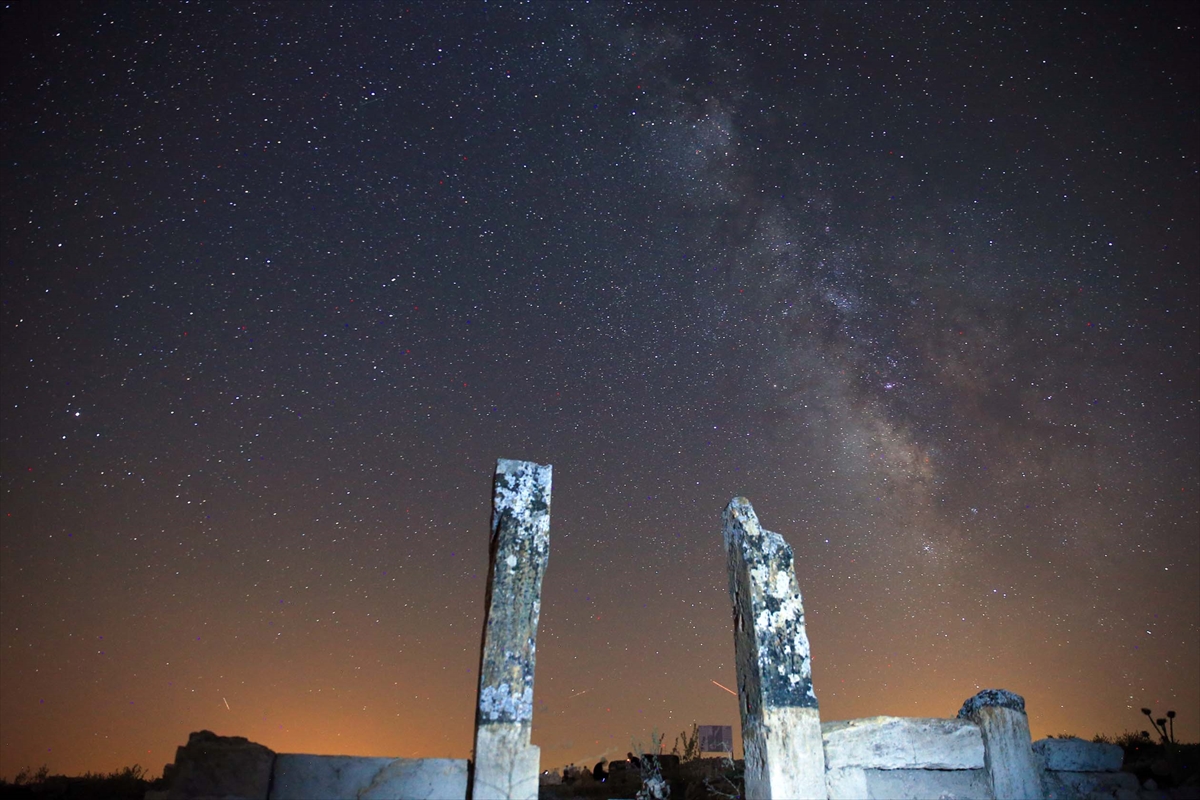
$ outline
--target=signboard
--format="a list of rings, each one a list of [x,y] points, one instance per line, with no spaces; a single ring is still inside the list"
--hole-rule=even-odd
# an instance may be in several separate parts
[[[701,752],[733,752],[732,726],[708,725],[700,725],[698,728],[699,744]]]

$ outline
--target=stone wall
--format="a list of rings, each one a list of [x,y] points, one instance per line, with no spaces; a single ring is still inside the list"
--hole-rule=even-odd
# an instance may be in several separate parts
[[[239,737],[221,737],[207,730],[190,734],[188,743],[178,748],[175,762],[163,770],[167,789],[147,791],[146,800],[309,800],[315,798],[356,798],[360,800],[383,800],[387,798],[405,798],[409,800],[444,800],[467,797],[468,761],[458,759],[416,759],[289,754],[277,754],[264,746]]]
[[[876,717],[821,724],[825,752],[828,800],[895,800],[929,798],[952,800],[996,800],[997,794],[986,764],[984,741],[980,726],[966,719]],[[1050,739],[1040,740],[1029,745],[1036,781],[1025,789],[1025,797],[1053,800],[1160,800],[1181,795],[1141,789],[1134,774],[1122,772],[1123,751],[1118,745],[1093,743],[1079,739]]]
[[[271,788],[267,800],[310,800],[314,798],[354,798],[358,800],[387,800],[391,798],[404,798],[408,800],[447,800],[466,797],[468,768],[466,759],[425,758],[421,759],[309,755],[305,754],[281,754],[276,757]]]
[[[223,737],[203,730],[192,734],[164,773],[169,788],[147,792],[146,800],[300,800],[311,798],[454,800],[467,797],[468,761],[457,759],[418,759],[282,754],[240,737]],[[996,800],[986,763],[981,727],[966,719],[880,717],[822,723],[821,729],[826,769],[827,800],[925,800]],[[1049,800],[1167,800],[1195,795],[1141,789],[1134,775],[1121,771],[1123,752],[1118,746],[1073,739],[1043,739],[1030,745],[1039,780],[1033,797]],[[727,770],[725,759],[705,759],[680,765],[668,756],[663,766],[664,778],[699,783],[705,778],[715,779]],[[631,796],[641,787],[638,771],[613,769],[610,778]]]
[[[1091,800],[1101,798],[1114,798],[1118,800],[1136,800],[1144,796],[1150,797],[1155,794],[1141,791],[1137,778],[1132,773],[1120,772],[1124,754],[1122,748],[1114,744],[1094,743],[1075,738],[1061,739],[1043,739],[1033,743],[1032,748],[1039,765],[1043,791],[1047,800]]]

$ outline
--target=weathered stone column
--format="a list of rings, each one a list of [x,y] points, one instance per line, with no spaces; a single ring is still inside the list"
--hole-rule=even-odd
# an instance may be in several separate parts
[[[539,622],[541,583],[548,559],[552,467],[527,462],[499,459],[494,476],[494,501],[491,525],[490,562],[482,646],[472,785],[472,800],[537,800],[540,749],[530,744],[537,627]]]
[[[779,534],[763,530],[749,501],[741,497],[733,499],[723,512],[724,542],[728,557],[729,584],[733,607],[735,647],[745,766],[745,793],[749,800],[797,800],[826,797],[825,765],[817,699],[813,690],[802,600],[794,572],[792,550]]]
[[[984,746],[985,769],[991,782],[995,800],[1030,800],[1044,797],[1037,764],[1034,757],[1024,700],[1021,696],[1006,690],[991,689],[980,692],[966,701],[957,716],[972,721],[980,727]]]

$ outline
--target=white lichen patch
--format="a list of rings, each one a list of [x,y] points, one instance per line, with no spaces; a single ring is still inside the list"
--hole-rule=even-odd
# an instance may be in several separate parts
[[[548,547],[549,525],[549,509],[552,479],[552,465],[537,465],[532,462],[501,459],[497,461],[493,514],[493,531],[506,512],[517,524],[517,535],[521,537],[532,537],[534,550],[541,553]]]
[[[786,551],[790,552],[790,549],[781,535],[771,531],[763,530],[762,535],[761,550],[764,555],[772,559],[781,552]]]
[[[482,717],[489,721],[508,721],[523,722],[532,720],[533,704],[533,691],[531,686],[525,686],[522,691],[514,692],[508,683],[503,683],[498,686],[485,686],[480,694],[479,710]]]
[[[794,587],[794,577],[783,570],[779,570],[774,575],[768,586],[767,591],[771,596],[781,600],[789,600],[795,596]]]
[[[751,564],[749,571],[752,581],[755,586],[763,586],[768,584],[770,580],[770,572],[766,563],[754,557],[753,552],[743,555],[747,562]]]
[[[793,624],[803,624],[803,603],[794,578],[789,570],[778,569],[776,565],[759,562],[749,570],[754,589],[764,598],[755,603],[760,606],[755,621],[757,630],[763,632],[782,629]],[[763,601],[767,598],[777,602],[769,604]],[[771,610],[768,605],[777,605],[777,609]]]

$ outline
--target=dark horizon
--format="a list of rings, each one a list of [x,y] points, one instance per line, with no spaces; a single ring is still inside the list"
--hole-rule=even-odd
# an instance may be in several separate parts
[[[281,752],[465,758],[471,747],[484,596],[492,465],[501,456],[554,465],[554,492],[537,661],[533,740],[550,766],[613,757],[658,729],[670,738],[693,723],[737,725],[732,643],[720,510],[740,495],[794,548],[822,717],[950,716],[982,687],[1024,695],[1034,736],[1142,731],[1141,707],[1176,710],[1180,739],[1200,739],[1200,278],[1196,4],[801,4],[551,3],[533,6],[262,3],[205,6],[108,3],[13,4],[0,9],[2,368],[0,372],[0,776],[43,763],[61,774],[166,764],[191,730],[243,736]]]

